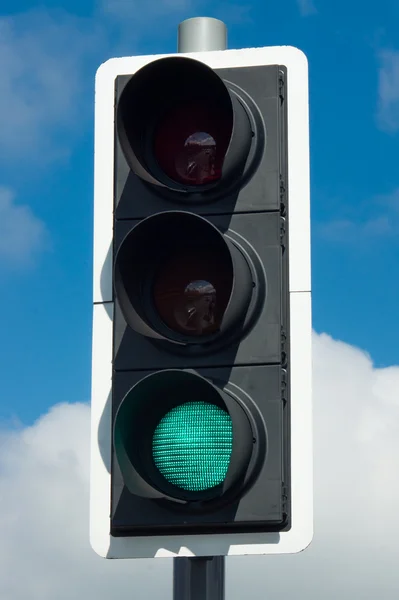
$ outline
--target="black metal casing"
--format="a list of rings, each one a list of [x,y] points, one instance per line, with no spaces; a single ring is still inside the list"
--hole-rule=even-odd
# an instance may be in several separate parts
[[[128,233],[145,218],[168,211],[182,211],[201,216],[214,226],[248,258],[252,266],[253,298],[248,309],[249,318],[240,324],[245,336],[240,338],[240,329],[223,344],[206,347],[187,346],[141,335],[127,324],[117,296],[114,291],[112,411],[113,422],[124,399],[134,385],[150,374],[162,370],[176,369],[196,373],[236,400],[247,415],[254,432],[251,465],[257,464],[256,474],[228,500],[214,503],[174,503],[161,498],[150,498],[132,494],[127,488],[113,447],[110,532],[115,536],[217,533],[288,530],[290,526],[290,479],[289,306],[287,233],[289,212],[287,182],[287,110],[285,96],[286,72],[284,67],[276,65],[219,69],[214,70],[230,91],[248,110],[251,122],[252,140],[244,175],[244,184],[228,185],[229,191],[224,197],[220,192],[216,200],[202,202],[199,193],[190,202],[185,195],[147,183],[132,171],[121,148],[117,125],[115,133],[114,243],[113,252],[115,258]],[[115,95],[116,107],[130,76],[121,76],[116,79]],[[147,261],[145,252],[136,260]],[[239,145],[239,138],[231,142]]]

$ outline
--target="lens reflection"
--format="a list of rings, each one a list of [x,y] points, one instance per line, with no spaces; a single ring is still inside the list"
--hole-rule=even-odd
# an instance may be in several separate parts
[[[203,184],[216,178],[216,170],[215,166],[216,156],[216,141],[210,134],[203,132],[195,132],[187,138],[181,152],[176,155],[176,172],[182,181],[192,181],[196,184]]]
[[[164,263],[160,270],[154,286],[154,300],[156,308],[162,320],[173,330],[188,335],[199,336],[215,332],[219,329],[228,304],[232,286],[232,278],[229,267],[224,260],[205,252],[200,253],[196,252],[190,252],[183,257],[174,256]]]
[[[175,309],[174,314],[176,321],[181,329],[187,332],[190,331],[199,335],[208,329],[212,329],[215,324],[216,291],[212,284],[206,281],[195,281],[189,283],[186,287],[183,293],[182,302]]]
[[[228,117],[211,111],[205,104],[191,104],[187,106],[182,106],[169,112],[160,123],[155,133],[154,148],[156,158],[163,171],[173,180],[190,185],[201,185],[221,179],[223,163],[230,139],[231,125]]]

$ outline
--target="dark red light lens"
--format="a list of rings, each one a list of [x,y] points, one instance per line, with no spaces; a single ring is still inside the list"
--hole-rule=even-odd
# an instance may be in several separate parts
[[[210,252],[192,249],[179,256],[173,256],[164,263],[155,281],[153,292],[154,302],[159,315],[164,322],[170,329],[187,335],[200,336],[212,333],[219,329],[231,294],[233,274],[231,264],[226,264],[224,257],[218,257]]]
[[[165,115],[155,131],[154,150],[157,162],[166,175],[176,182],[194,186],[207,184],[216,181],[221,178],[224,159],[230,140],[232,124],[230,116],[220,111],[216,111],[205,103],[191,103],[171,110]]]

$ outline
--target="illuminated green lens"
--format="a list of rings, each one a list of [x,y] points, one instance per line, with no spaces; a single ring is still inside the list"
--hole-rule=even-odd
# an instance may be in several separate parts
[[[230,460],[232,448],[232,422],[228,413],[216,405],[204,402],[188,402],[175,407],[162,418],[155,430],[153,438],[153,456],[155,464],[164,477],[172,484],[188,491],[202,491],[207,490],[223,482],[226,476]]]

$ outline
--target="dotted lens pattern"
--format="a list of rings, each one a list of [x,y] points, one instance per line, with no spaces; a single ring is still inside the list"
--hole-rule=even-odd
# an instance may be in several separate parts
[[[214,404],[199,401],[184,403],[174,408],[165,415],[156,427],[153,438],[153,458],[156,466],[168,482],[187,491],[204,491],[214,487],[223,482],[226,476],[231,456],[233,435],[231,418],[227,412]]]

